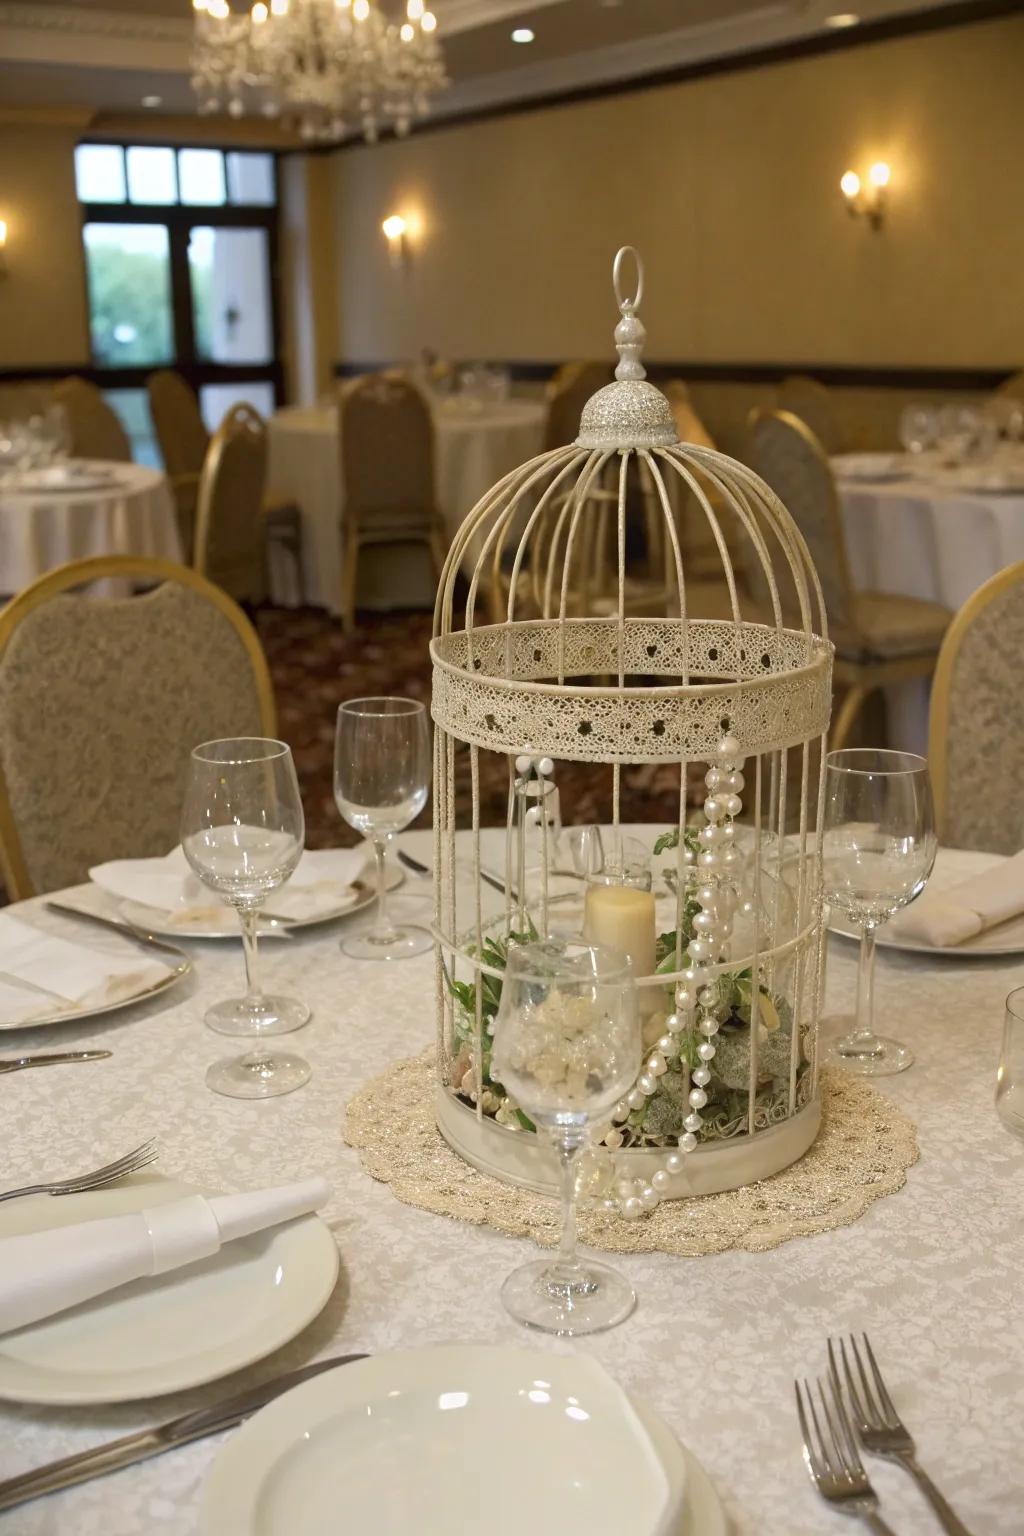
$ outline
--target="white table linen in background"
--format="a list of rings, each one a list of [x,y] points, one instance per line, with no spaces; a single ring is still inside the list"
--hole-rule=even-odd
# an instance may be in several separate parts
[[[1008,564],[1024,559],[1024,494],[997,494],[967,490],[943,476],[933,476],[870,484],[840,479],[838,483],[853,582],[856,588],[930,599],[957,611],[978,587]],[[905,750],[927,753],[929,682],[912,682],[886,690],[890,745]]]
[[[273,600],[292,606],[304,601],[340,613],[343,509],[336,407],[290,407],[276,413],[270,422],[269,488],[272,501],[298,504],[303,520],[303,592],[297,592],[281,571],[270,570]],[[450,540],[479,498],[507,473],[542,451],[545,409],[541,401],[511,400],[472,409],[457,399],[434,404],[436,498]],[[361,556],[358,602],[363,606],[398,607],[408,604],[432,605],[435,585],[425,549],[395,547],[382,556],[370,549]]]
[[[102,1045],[115,1053],[108,1062],[27,1072],[5,1079],[2,1185],[89,1166],[155,1135],[160,1144],[160,1170],[211,1191],[240,1189],[322,1174],[334,1191],[323,1213],[341,1245],[342,1279],[324,1313],[296,1341],[244,1373],[186,1394],[106,1409],[0,1408],[0,1478],[154,1423],[316,1358],[447,1342],[487,1342],[594,1355],[626,1389],[645,1396],[707,1467],[734,1517],[736,1536],[818,1536],[842,1524],[815,1496],[800,1457],[792,1376],[823,1370],[827,1334],[868,1328],[897,1404],[916,1435],[920,1455],[975,1536],[1018,1536],[1024,1492],[1019,1433],[1024,1417],[1024,1329],[1021,1325],[1023,1145],[1002,1128],[993,1111],[993,1088],[1005,994],[1020,981],[1020,961],[942,962],[880,950],[876,990],[879,1020],[913,1048],[918,1060],[909,1072],[880,1084],[917,1122],[922,1157],[902,1191],[873,1205],[857,1223],[758,1254],[737,1251],[686,1260],[664,1255],[614,1256],[639,1292],[636,1315],[609,1333],[575,1342],[550,1340],[517,1327],[501,1308],[499,1286],[512,1267],[539,1252],[532,1244],[404,1206],[365,1173],[341,1134],[345,1104],[352,1093],[395,1058],[420,1052],[435,1038],[432,955],[389,964],[353,961],[341,954],[337,926],[264,947],[265,984],[301,995],[313,1008],[313,1022],[286,1041],[314,1066],[307,1087],[264,1104],[233,1101],[209,1092],[202,1078],[208,1063],[245,1043],[216,1036],[202,1025],[204,1008],[242,983],[239,945],[191,944],[198,973],[165,998],[106,1020],[7,1035],[12,1050]],[[215,1437],[5,1514],[3,1536],[196,1536],[200,1488],[223,1437]],[[935,1536],[934,1518],[903,1472],[874,1459],[869,1465],[887,1519],[900,1536]],[[829,944],[828,1001],[849,1009],[855,994],[856,947],[836,938]],[[430,884],[411,877],[393,900],[404,919],[429,920]],[[431,833],[422,831],[400,840],[423,863],[433,858]],[[49,928],[61,921],[31,902],[18,915]],[[499,863],[504,833],[485,833],[484,861]]]
[[[7,483],[0,487],[0,593],[14,594],[46,572],[66,562],[102,555],[125,554],[182,562],[183,554],[171,491],[165,474],[151,467],[130,463],[107,464],[89,460],[84,467],[107,472],[115,483],[81,490],[34,489],[21,491]]]

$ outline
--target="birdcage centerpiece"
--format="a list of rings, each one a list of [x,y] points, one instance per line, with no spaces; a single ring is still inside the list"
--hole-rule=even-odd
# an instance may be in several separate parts
[[[619,945],[633,956],[645,1042],[643,1069],[607,1124],[596,1127],[581,1175],[589,1194],[633,1220],[665,1199],[738,1187],[790,1165],[811,1145],[821,1120],[816,1046],[824,951],[818,825],[833,657],[820,585],[797,527],[773,491],[739,461],[680,440],[669,399],[645,378],[639,257],[627,247],[615,259],[617,377],[586,404],[575,444],[542,455],[505,477],[473,508],[453,542],[438,592],[432,645],[435,813],[437,1122],[448,1143],[479,1169],[521,1185],[555,1191],[558,1171],[550,1148],[490,1071],[493,1031],[509,944],[579,928],[598,908],[584,910],[559,844],[572,807],[558,807],[559,763],[587,764],[605,804],[612,847],[621,840],[620,803],[624,776],[644,764],[669,770],[673,815],[654,845],[662,862],[646,905],[623,898],[603,919],[625,924]],[[727,616],[700,618],[684,552],[694,519],[711,535]],[[493,780],[495,753],[508,780],[504,832],[481,827],[481,773]],[[456,850],[456,804],[469,790],[471,858]],[[456,584],[462,570],[471,571],[463,625],[456,624]],[[497,845],[503,855],[504,893],[493,892],[487,876]],[[624,268],[636,257],[636,292],[623,294]]]

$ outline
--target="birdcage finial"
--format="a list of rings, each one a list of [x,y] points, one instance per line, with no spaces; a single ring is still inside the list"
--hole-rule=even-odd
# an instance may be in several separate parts
[[[617,252],[613,266],[613,286],[621,317],[613,333],[620,359],[614,373],[616,381],[596,393],[585,406],[581,419],[581,430],[576,442],[581,447],[605,449],[650,448],[671,446],[679,441],[671,407],[664,395],[646,379],[646,371],[640,358],[647,333],[636,313],[643,295],[643,265],[639,254],[633,246],[624,246]],[[636,266],[636,287],[632,296],[624,296],[622,289],[622,271],[627,256],[632,256]]]

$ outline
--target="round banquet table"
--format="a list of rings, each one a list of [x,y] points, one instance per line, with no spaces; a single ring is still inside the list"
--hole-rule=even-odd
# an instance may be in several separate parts
[[[930,599],[956,611],[978,587],[1006,565],[1024,559],[1024,492],[996,493],[963,488],[953,474],[935,471],[884,482],[837,480],[854,587]],[[929,683],[913,681],[887,690],[890,745],[923,753],[927,752]]]
[[[616,1256],[638,1290],[638,1310],[624,1325],[574,1345],[521,1331],[503,1312],[498,1289],[507,1272],[531,1253],[531,1244],[404,1205],[366,1174],[342,1138],[343,1109],[352,1093],[396,1058],[418,1053],[433,1040],[433,960],[429,954],[393,964],[353,961],[340,954],[338,924],[262,946],[267,981],[306,997],[313,1022],[288,1040],[314,1065],[311,1082],[298,1092],[260,1104],[220,1098],[203,1085],[206,1066],[234,1045],[203,1027],[203,1008],[241,982],[242,954],[235,943],[192,943],[195,975],[166,997],[93,1022],[4,1034],[0,1052],[101,1045],[114,1052],[108,1062],[24,1072],[5,1080],[2,1187],[92,1166],[153,1136],[160,1142],[160,1170],[206,1188],[236,1190],[322,1173],[334,1187],[325,1215],[341,1248],[342,1278],[324,1313],[289,1345],[245,1372],[185,1394],[106,1409],[59,1410],[0,1404],[0,1478],[206,1404],[318,1357],[444,1342],[496,1342],[591,1353],[629,1390],[645,1396],[708,1468],[742,1536],[817,1536],[840,1523],[818,1501],[802,1463],[793,1401],[792,1376],[823,1371],[827,1334],[868,1329],[921,1455],[974,1536],[1019,1533],[1024,1477],[1019,1451],[1024,1411],[1024,1331],[1020,1319],[1024,1237],[1020,1214],[1024,1147],[1001,1127],[991,1103],[1004,996],[1021,976],[1018,961],[938,961],[880,951],[876,992],[880,1016],[918,1055],[911,1071],[881,1084],[917,1122],[921,1155],[903,1190],[872,1205],[855,1224],[756,1254],[738,1250],[685,1261],[665,1255]],[[216,1437],[7,1513],[4,1536],[196,1536],[199,1491],[222,1437]],[[873,1459],[870,1469],[886,1515],[900,1536],[933,1536],[938,1526],[903,1472]],[[856,947],[833,937],[828,960],[828,1002],[849,1007],[855,992]],[[395,904],[408,920],[429,921],[432,897],[427,880],[409,877]],[[18,916],[69,935],[71,928],[35,902],[19,905]],[[401,840],[424,863],[432,858],[432,834],[418,831]],[[498,865],[504,830],[484,832],[483,858]],[[108,898],[84,886],[73,897],[101,908]]]
[[[304,601],[340,613],[344,500],[339,461],[337,409],[332,405],[284,408],[270,419],[268,482],[273,503],[288,502],[300,507],[303,523],[302,592],[287,580],[285,571],[270,570],[273,600],[292,606]],[[508,472],[542,452],[546,406],[540,401],[513,399],[474,407],[457,398],[434,402],[436,498],[450,539],[479,498]],[[432,606],[436,584],[424,549],[413,546],[364,551],[360,561],[359,604],[368,607]]]
[[[101,555],[122,554],[182,561],[183,553],[171,490],[163,472],[136,463],[80,461],[83,472],[92,472],[110,483],[78,489],[0,486],[0,592],[14,594],[51,569],[66,562]]]

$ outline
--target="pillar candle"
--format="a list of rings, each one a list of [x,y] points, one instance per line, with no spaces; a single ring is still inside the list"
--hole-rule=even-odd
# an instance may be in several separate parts
[[[653,892],[623,885],[594,883],[588,886],[585,899],[584,936],[590,944],[607,946],[629,955],[635,979],[653,974],[656,968],[656,934],[655,897]],[[642,1008],[645,994],[641,992],[639,1000]]]

